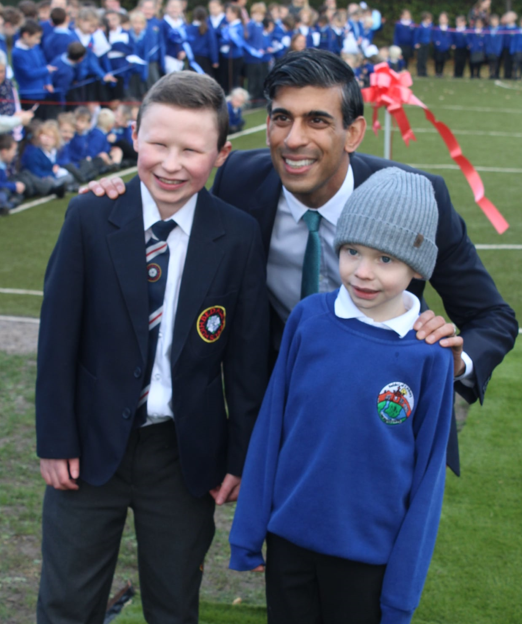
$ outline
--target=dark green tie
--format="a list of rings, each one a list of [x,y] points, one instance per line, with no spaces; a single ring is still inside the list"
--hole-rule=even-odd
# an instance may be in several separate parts
[[[301,299],[306,297],[319,291],[319,277],[321,257],[321,244],[319,234],[319,228],[321,217],[317,210],[308,210],[302,217],[309,230],[309,234],[304,258],[302,278],[301,295]]]

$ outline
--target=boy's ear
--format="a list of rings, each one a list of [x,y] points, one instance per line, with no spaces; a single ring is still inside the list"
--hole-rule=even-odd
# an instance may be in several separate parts
[[[214,163],[214,167],[219,167],[223,165],[231,151],[232,147],[231,141],[227,141],[218,154],[218,155]]]
[[[418,272],[414,272],[413,274],[413,278],[422,280],[426,281],[424,277],[419,273]]]

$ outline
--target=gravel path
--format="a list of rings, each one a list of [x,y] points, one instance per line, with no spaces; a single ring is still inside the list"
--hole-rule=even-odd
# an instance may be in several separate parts
[[[36,353],[39,325],[38,319],[0,316],[0,350],[10,354],[31,354]]]

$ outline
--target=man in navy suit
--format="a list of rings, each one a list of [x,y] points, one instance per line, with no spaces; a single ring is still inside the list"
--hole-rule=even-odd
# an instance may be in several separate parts
[[[213,167],[222,165],[231,148],[227,142],[228,116],[224,94],[212,78],[188,71],[165,76],[147,95],[141,107],[133,138],[138,157],[138,176],[127,185],[127,194],[116,200],[86,195],[73,199],[46,274],[39,343],[36,403],[37,449],[47,487],[43,511],[43,560],[37,619],[39,624],[95,624],[103,622],[128,506],[133,509],[137,537],[140,586],[145,617],[150,624],[197,624],[198,598],[204,559],[214,533],[213,506],[237,498],[248,443],[267,382],[269,309],[266,288],[265,262],[258,225],[253,218],[211,195],[203,188]]]
[[[493,370],[513,346],[518,328],[512,309],[504,302],[467,236],[465,223],[452,206],[448,190],[442,178],[393,162],[355,152],[363,140],[366,127],[361,92],[352,70],[340,59],[327,51],[309,49],[283,57],[272,69],[265,83],[265,94],[268,100],[267,141],[269,149],[233,152],[216,176],[212,192],[217,196],[249,212],[260,224],[267,263],[267,279],[272,316],[271,336],[274,353],[278,350],[285,321],[301,296],[303,261],[310,233],[303,217],[309,209],[322,215],[318,231],[321,247],[319,290],[325,292],[339,287],[338,260],[333,248],[333,239],[337,220],[351,192],[376,171],[385,167],[394,166],[426,176],[433,185],[439,210],[437,243],[439,254],[431,283],[442,298],[446,311],[464,339],[464,353],[455,357],[456,390],[469,402],[482,400]],[[454,326],[426,310],[415,325],[418,337],[451,348]],[[458,475],[459,469],[455,422],[448,449],[448,464]],[[90,183],[96,194],[106,192],[114,196],[121,191],[120,183],[107,181],[100,184]],[[413,279],[409,289],[422,299],[425,282]]]

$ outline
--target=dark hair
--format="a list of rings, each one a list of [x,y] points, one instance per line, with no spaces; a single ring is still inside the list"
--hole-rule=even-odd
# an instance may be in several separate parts
[[[274,20],[270,17],[265,17],[262,22],[262,25],[265,30],[269,28],[271,25],[275,25],[275,24]]]
[[[426,11],[421,13],[421,21],[430,20],[432,20],[432,14],[429,12]]]
[[[84,106],[78,106],[74,111],[75,119],[80,118],[85,118],[89,119],[89,122],[92,118],[92,114],[88,107]]]
[[[208,14],[206,10],[203,6],[198,6],[194,8],[192,15],[192,19],[200,22],[199,29],[199,34],[203,36],[207,32],[208,28],[208,21],[207,23]]]
[[[241,8],[238,4],[232,3],[227,3],[225,6],[225,11],[229,9],[233,11],[236,15],[237,19],[241,20],[241,22],[243,21]]]
[[[293,15],[289,14],[282,20],[282,24],[289,30],[293,30],[295,28],[296,22],[295,18]]]
[[[309,48],[300,52],[291,52],[280,59],[269,73],[264,83],[264,95],[268,102],[268,111],[271,112],[271,103],[280,87],[290,87],[303,88],[309,86],[327,89],[338,86],[342,91],[342,97],[341,108],[344,128],[348,128],[356,119],[364,114],[364,106],[361,91],[353,70],[340,58],[331,52],[313,48]]]
[[[58,26],[64,24],[66,20],[67,15],[65,9],[58,7],[56,7],[51,10],[50,14],[50,18],[54,26]]]
[[[68,45],[67,50],[67,56],[69,60],[74,61],[78,61],[84,57],[87,53],[87,49],[78,41],[74,41]]]
[[[22,22],[23,18],[23,14],[17,8],[10,6],[6,6],[1,10],[1,14],[5,22],[9,23],[16,27]]]
[[[11,134],[0,134],[0,150],[7,150],[11,148],[14,142],[15,143],[16,142],[14,138]]]
[[[18,8],[26,18],[34,19],[38,19],[38,9],[36,3],[31,0],[23,0],[18,3]]]
[[[21,27],[19,32],[21,38],[26,33],[31,36],[42,32],[43,30],[39,23],[31,19],[27,19]]]
[[[228,131],[228,110],[224,92],[215,80],[206,74],[200,74],[190,71],[182,71],[168,74],[155,83],[145,96],[138,113],[136,124],[136,131],[139,131],[141,121],[148,107],[154,104],[160,104],[193,110],[200,110],[204,109],[214,111],[216,115],[218,134],[218,150],[222,149],[225,144]]]

